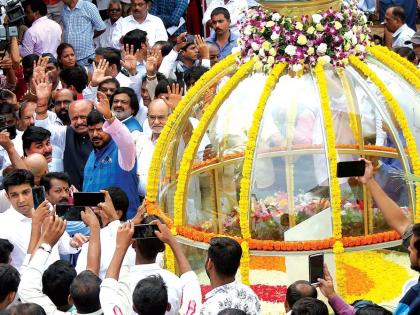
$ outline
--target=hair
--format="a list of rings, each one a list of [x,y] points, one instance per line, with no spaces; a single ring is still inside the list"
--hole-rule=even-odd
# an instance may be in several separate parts
[[[57,52],[56,50],[57,56],[57,60],[60,67],[62,67],[62,63],[60,61],[62,55],[65,49],[70,48],[75,52],[75,50],[73,46],[71,44],[63,42],[57,48]]]
[[[184,79],[185,83],[189,86],[191,86],[200,79],[201,76],[209,70],[208,68],[200,65],[198,66],[194,66],[190,69],[187,70],[184,75]]]
[[[216,272],[220,275],[227,277],[235,276],[240,264],[240,260],[242,255],[242,249],[239,243],[235,240],[231,238],[225,237],[215,237],[210,240],[210,246],[208,250],[208,257],[213,263],[215,267]]]
[[[306,297],[297,301],[294,305],[292,309],[292,315],[328,315],[328,309],[325,303],[320,300],[310,297]]]
[[[228,10],[226,8],[222,7],[216,7],[211,13],[211,19],[214,16],[218,15],[223,14],[224,17],[228,20],[230,20],[230,14]]]
[[[132,88],[126,87],[119,87],[113,94],[110,99],[110,103],[112,107],[113,101],[115,96],[121,94],[126,94],[129,96],[130,100],[130,107],[133,111],[133,117],[134,115],[135,117],[139,110],[139,102],[137,96]]]
[[[306,297],[307,297],[317,298],[317,293],[316,289],[307,281],[305,280],[298,280],[293,283],[287,288],[286,299],[287,303],[291,309],[295,303],[300,299]],[[309,290],[300,290],[297,288],[301,285],[306,285],[308,289]]]
[[[31,1],[24,2],[24,6],[30,6],[32,11],[35,12],[39,12],[40,15],[43,16],[47,15],[47,7],[45,3],[41,0],[29,0]]]
[[[242,310],[233,308],[227,308],[220,311],[219,311],[218,315],[246,315],[247,313]]]
[[[88,114],[87,119],[87,125],[89,126],[93,126],[99,123],[104,123],[105,121],[105,120],[102,114],[100,114],[97,110],[93,110]]]
[[[12,292],[17,292],[20,281],[20,275],[16,268],[6,263],[0,263],[0,284],[1,282],[0,291],[0,302],[2,302],[6,299],[7,295],[11,293]]]
[[[101,308],[99,297],[101,279],[91,271],[87,270],[77,275],[74,279],[70,286],[70,294],[73,300],[78,313],[91,313],[96,311]]]
[[[36,126],[29,126],[24,132],[22,136],[22,139],[24,154],[26,157],[26,152],[30,147],[32,143],[36,142],[40,142],[50,138],[52,133],[48,130],[44,128]]]
[[[123,46],[127,45],[132,46],[133,46],[134,50],[135,51],[141,49],[141,44],[145,44],[147,39],[147,32],[138,29],[134,29],[134,30],[127,32],[124,36],[122,40]]]
[[[7,103],[2,103],[0,106],[0,115],[9,114],[13,114],[14,118],[15,116],[14,105],[11,104],[6,102]]]
[[[126,219],[126,214],[128,210],[129,204],[129,200],[127,194],[121,188],[117,187],[109,187],[104,190],[108,191],[115,209],[116,210],[122,211],[122,215],[120,219],[121,221],[125,221]]]
[[[68,298],[70,291],[70,286],[77,275],[75,269],[69,262],[62,260],[58,260],[49,266],[44,272],[42,277],[42,281],[43,293],[49,297],[54,304],[58,307],[64,306],[68,304]]]
[[[141,256],[148,260],[152,260],[157,258],[156,257],[159,252],[163,252],[165,250],[165,246],[163,242],[159,239],[157,238],[150,238],[148,239],[143,239],[140,241],[136,241],[136,247],[137,251],[141,254]],[[159,217],[155,215],[147,215],[141,222],[141,224],[150,224],[152,221],[157,220],[161,221],[163,223],[162,219]]]
[[[168,296],[167,287],[164,281],[160,275],[151,275],[139,281],[136,286],[133,292],[132,298],[134,307],[137,313],[143,315],[164,315],[166,311],[168,302]]]
[[[8,101],[8,99],[12,98],[15,94],[11,91],[7,89],[0,89],[0,103],[3,103]]]
[[[95,54],[103,57],[109,64],[110,65],[116,65],[118,71],[122,70],[121,69],[121,52],[117,49],[110,47],[100,47],[95,50]]]
[[[62,81],[68,86],[73,86],[76,90],[78,93],[82,93],[83,90],[87,87],[88,81],[88,76],[84,68],[76,66],[77,67],[68,68],[61,71],[60,72],[59,76]]]
[[[10,260],[10,255],[12,252],[14,248],[14,246],[9,240],[0,238],[0,264],[8,264]]]
[[[33,74],[34,64],[34,62],[37,62],[40,57],[38,55],[34,54],[29,54],[22,58],[22,65],[23,69],[24,81],[28,84]]]
[[[412,62],[415,60],[416,56],[413,50],[409,47],[395,47],[397,48],[392,49],[402,57],[407,59],[408,61]]]
[[[374,305],[369,305],[364,307],[357,310],[355,314],[358,315],[392,315],[392,312],[378,305]]]
[[[394,19],[398,19],[404,24],[406,19],[406,15],[403,7],[399,6],[392,6],[391,9],[392,15]]]
[[[420,223],[418,223],[413,225],[413,234],[417,239],[414,243],[414,247],[417,251],[417,257],[419,257],[420,259]]]
[[[54,179],[60,180],[65,182],[70,185],[70,179],[68,174],[64,172],[49,172],[49,173],[41,177],[40,182],[40,186],[44,186],[45,190],[48,192],[51,188],[51,180]]]
[[[113,4],[118,4],[121,8],[122,6],[121,1],[119,0],[110,0],[108,7],[109,10],[110,5]]]
[[[31,101],[26,100],[22,102],[21,102],[19,107],[18,114],[19,119],[22,119],[22,116],[23,112],[26,108],[30,102]]]
[[[103,84],[112,83],[114,83],[115,84],[117,89],[120,88],[120,84],[118,80],[114,78],[109,78],[105,80],[100,83],[99,82],[98,89],[100,89]],[[119,0],[115,0],[117,1]]]
[[[44,309],[39,305],[34,303],[20,303],[22,304],[18,304],[14,305],[9,309],[8,314],[11,315],[46,315],[46,313]]]
[[[48,57],[49,58],[48,60],[48,64],[52,63],[53,64],[57,67],[58,67],[58,62],[57,60],[52,53],[44,53],[40,56],[44,57]]]
[[[168,55],[171,51],[173,48],[173,44],[171,42],[167,41],[158,41],[152,46],[154,47],[158,45],[160,46],[162,57],[164,57]]]
[[[7,193],[8,192],[10,187],[14,186],[18,186],[24,184],[29,184],[32,188],[34,185],[34,178],[33,174],[29,171],[24,169],[16,169],[4,177],[3,182],[3,186]]]
[[[171,79],[164,78],[166,79],[164,79],[160,80],[156,86],[155,91],[155,98],[158,98],[159,95],[162,94],[168,93],[167,87],[178,81]]]

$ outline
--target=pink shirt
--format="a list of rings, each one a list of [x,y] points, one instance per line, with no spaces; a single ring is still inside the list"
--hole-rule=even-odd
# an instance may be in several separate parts
[[[31,54],[35,54],[40,55],[44,53],[50,53],[57,57],[56,52],[57,48],[61,41],[62,30],[59,24],[54,21],[49,19],[45,16],[34,21],[31,27],[25,32],[21,47],[20,48],[20,53],[22,57]]]

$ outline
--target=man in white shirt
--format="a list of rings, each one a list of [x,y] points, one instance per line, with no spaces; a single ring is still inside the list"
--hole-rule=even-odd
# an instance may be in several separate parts
[[[218,7],[222,7],[227,9],[229,11],[231,19],[231,23],[230,25],[233,30],[234,31],[238,30],[237,25],[238,21],[240,21],[243,15],[243,11],[248,9],[248,5],[247,0],[212,0],[204,13],[202,22],[204,26],[212,27],[211,18],[211,14],[214,9]]]
[[[48,19],[47,14],[47,5],[41,0],[31,0],[33,1],[26,2],[24,6],[26,18],[29,23],[32,23],[31,27],[25,32],[20,49],[20,53],[22,57],[31,54],[41,55],[44,53],[50,53],[57,57],[56,50],[61,41],[62,30],[59,24],[52,20]]]
[[[121,19],[122,13],[122,6],[120,0],[111,0],[108,7],[108,12],[109,18],[104,21],[106,28],[104,33],[94,39],[95,46],[96,48],[101,47],[112,47],[112,36],[118,21]]]
[[[401,6],[392,6],[387,9],[385,14],[384,23],[387,30],[392,33],[392,48],[401,47],[407,47],[412,48],[412,44],[405,44],[405,42],[410,40],[413,35],[414,35],[415,31],[410,28],[405,22],[406,16],[404,10]]]
[[[208,256],[205,265],[206,272],[210,279],[212,290],[206,294],[204,302],[199,315],[217,315],[222,310],[226,308],[232,308],[239,309],[250,315],[256,315],[260,313],[261,306],[258,298],[251,288],[235,280],[235,276],[239,267],[242,254],[242,249],[239,243],[235,240],[225,237],[216,237],[210,240],[210,246],[208,250]]]
[[[12,206],[5,212],[0,215],[0,238],[8,239],[14,246],[12,254],[12,265],[19,270],[23,263],[29,246],[32,230],[32,217],[34,211],[43,211],[45,207],[48,209],[48,202],[41,203],[41,206],[34,210],[33,203],[32,188],[34,185],[34,177],[29,171],[18,169],[7,175],[4,179],[3,184],[10,202]],[[78,235],[73,239],[65,232],[56,246],[52,248],[49,263],[59,260],[59,252],[63,254],[73,254],[78,252],[78,249],[83,243]]]
[[[413,47],[413,50],[416,56],[416,57],[418,64],[419,69],[420,67],[420,31],[417,31],[411,38],[410,40],[405,42],[406,45],[410,45],[410,43]]]
[[[123,36],[130,31],[135,29],[139,29],[147,32],[148,44],[152,47],[156,41],[168,41],[168,36],[165,27],[161,19],[148,13],[148,8],[152,1],[150,0],[131,0],[131,15],[128,16],[118,21],[112,37],[113,47],[120,49],[122,45],[120,41]]]

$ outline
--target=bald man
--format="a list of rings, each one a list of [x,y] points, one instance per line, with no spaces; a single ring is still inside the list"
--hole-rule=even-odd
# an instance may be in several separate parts
[[[299,300],[302,298],[307,297],[317,298],[317,293],[316,288],[311,285],[308,281],[304,280],[298,280],[290,285],[287,289],[285,304],[285,306],[286,314],[290,314],[294,304]]]
[[[136,144],[136,151],[138,163],[139,189],[140,196],[145,197],[145,189],[147,181],[147,176],[149,167],[157,139],[159,138],[160,134],[164,127],[170,114],[170,109],[162,99],[155,99],[149,103],[147,118],[150,130],[140,134],[135,140]]]
[[[48,163],[44,156],[41,154],[37,153],[33,153],[25,158],[24,161],[25,165],[26,165],[28,170],[34,175],[34,180],[35,186],[39,186],[40,178],[48,173]]]
[[[63,161],[63,168],[64,172],[68,173],[70,177],[70,184],[81,190],[83,186],[83,174],[85,165],[89,155],[93,148],[89,138],[86,118],[93,108],[92,102],[87,100],[77,100],[70,103],[68,112],[70,120],[70,126],[59,126],[55,124],[48,118],[51,112],[37,113],[35,125],[43,127],[47,129],[52,133],[51,140],[52,144],[59,148],[59,152]]]
[[[72,102],[76,100],[71,90],[67,89],[63,89],[59,90],[55,93],[54,98],[54,111],[58,118],[56,122],[57,123],[61,125],[66,125],[66,126],[70,124],[69,111],[69,107]]]

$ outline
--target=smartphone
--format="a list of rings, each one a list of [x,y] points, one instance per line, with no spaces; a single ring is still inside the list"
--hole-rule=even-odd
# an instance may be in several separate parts
[[[193,43],[195,39],[195,36],[190,34],[187,34],[185,38],[185,41],[189,43]]]
[[[153,224],[140,224],[134,226],[134,230],[133,239],[140,239],[157,238],[157,237],[154,232],[159,230],[157,225]]]
[[[38,208],[39,205],[46,199],[45,195],[45,190],[44,186],[40,186],[36,187],[33,187],[32,189],[33,201],[34,205],[34,209]]]
[[[344,177],[352,177],[363,176],[365,172],[365,163],[364,159],[359,161],[348,161],[338,162],[337,165],[337,177],[341,178]]]
[[[56,210],[56,214],[63,219],[64,219],[68,221],[82,221],[81,215],[81,211],[83,211],[85,207],[79,207],[68,204],[57,204],[55,208]]]
[[[105,201],[105,197],[103,193],[99,192],[76,192],[74,193],[73,194],[74,206],[80,206],[84,207],[89,206],[93,206],[95,207],[100,203]]]
[[[324,254],[322,253],[317,253],[319,254],[315,254],[309,255],[309,280],[311,284],[318,284],[318,279],[320,278],[324,278],[323,268],[324,266]]]

